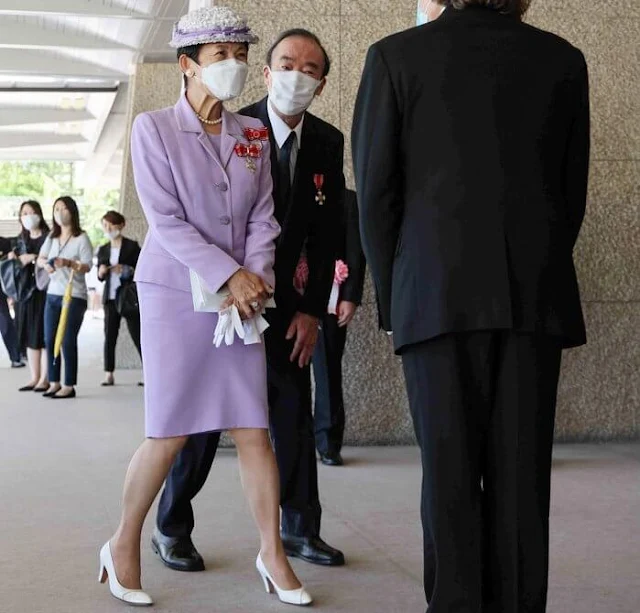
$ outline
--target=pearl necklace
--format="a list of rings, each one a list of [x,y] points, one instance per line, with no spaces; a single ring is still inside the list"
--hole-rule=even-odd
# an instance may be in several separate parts
[[[207,125],[219,125],[223,120],[222,116],[219,118],[215,120],[210,120],[203,117],[200,114],[196,112],[196,114],[199,120],[203,123]]]

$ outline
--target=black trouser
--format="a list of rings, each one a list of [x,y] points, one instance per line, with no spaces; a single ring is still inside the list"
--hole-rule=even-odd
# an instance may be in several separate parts
[[[117,310],[115,300],[109,300],[104,305],[104,331],[105,335],[104,352],[104,368],[105,372],[114,372],[115,368],[115,353],[122,317]],[[125,317],[130,335],[137,350],[141,358],[140,331],[140,315],[137,311],[135,314]]]
[[[557,388],[562,350],[557,340],[509,331],[483,331],[464,334],[450,334],[407,348],[402,355],[413,422],[421,450],[423,471],[422,516],[424,539],[424,581],[429,613],[539,613],[545,612],[548,578],[549,505],[551,458]]]
[[[342,373],[342,361],[346,342],[347,328],[338,326],[338,320],[336,316],[327,314],[324,318],[312,362],[315,384],[315,400],[314,415],[316,448],[320,454],[340,452],[343,444],[345,425],[345,413],[343,396]]]
[[[310,367],[301,369],[288,360],[294,344],[284,339],[288,322],[272,322],[265,336],[267,359],[268,392],[270,411],[270,428],[278,464],[280,477],[282,517],[281,529],[284,534],[295,536],[319,536],[321,515],[319,498],[312,417]],[[215,455],[219,440],[219,433],[204,434],[191,436],[176,460],[167,478],[158,509],[157,526],[164,535],[176,537],[189,536],[193,528],[194,522],[191,501],[200,490],[205,482]]]
[[[5,294],[0,289],[0,334],[5,345],[11,361],[16,363],[21,361],[21,353],[18,336],[14,320],[11,317],[10,312]]]

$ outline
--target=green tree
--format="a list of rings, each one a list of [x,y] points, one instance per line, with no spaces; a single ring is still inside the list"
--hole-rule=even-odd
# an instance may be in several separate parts
[[[101,225],[101,218],[109,210],[119,208],[119,190],[112,190],[93,188],[81,190],[74,187],[74,168],[72,163],[51,161],[39,162],[27,161],[25,162],[0,162],[0,206],[2,197],[11,198],[13,203],[16,197],[37,200],[41,203],[45,217],[50,219],[53,203],[60,195],[70,195],[77,201],[79,209],[82,227],[87,233],[94,247],[105,241]],[[17,215],[14,203],[10,210],[0,211],[0,215],[9,216]]]

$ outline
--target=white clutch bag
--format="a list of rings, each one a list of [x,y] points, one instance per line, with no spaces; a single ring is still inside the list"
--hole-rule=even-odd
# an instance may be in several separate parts
[[[211,293],[206,287],[200,276],[194,271],[190,269],[190,277],[193,303],[195,312],[202,312],[219,313],[218,323],[214,332],[213,344],[217,347],[221,346],[223,342],[228,346],[232,345],[235,341],[236,335],[243,341],[245,345],[261,343],[263,334],[270,325],[263,316],[266,309],[277,307],[272,297],[265,304],[261,312],[256,312],[255,317],[242,321],[237,306],[233,305],[223,309],[223,305],[231,293],[224,288],[216,293]]]

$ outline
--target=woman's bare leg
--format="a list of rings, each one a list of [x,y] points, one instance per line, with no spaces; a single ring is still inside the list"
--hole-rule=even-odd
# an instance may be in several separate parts
[[[40,350],[36,350],[27,348],[28,363],[30,368],[31,378],[28,385],[37,386],[41,378],[41,359],[40,361],[41,354]]]
[[[279,499],[280,495],[279,476],[276,460],[269,438],[267,429],[237,429],[229,432],[237,446],[242,484],[260,534],[262,560],[280,589],[289,590],[298,589],[301,585],[291,567],[285,554],[280,535],[280,518]]]
[[[46,352],[47,351],[39,349],[40,350],[34,350],[34,357],[40,365],[39,370],[39,378],[37,383],[37,387],[42,388],[47,387],[49,383],[48,380],[48,364]]]
[[[117,530],[111,541],[111,550],[119,582],[125,587],[131,589],[141,589],[140,549],[142,528],[147,514],[161,487],[177,455],[186,442],[187,436],[161,439],[146,439],[140,446],[132,458],[125,479],[121,520]]]

